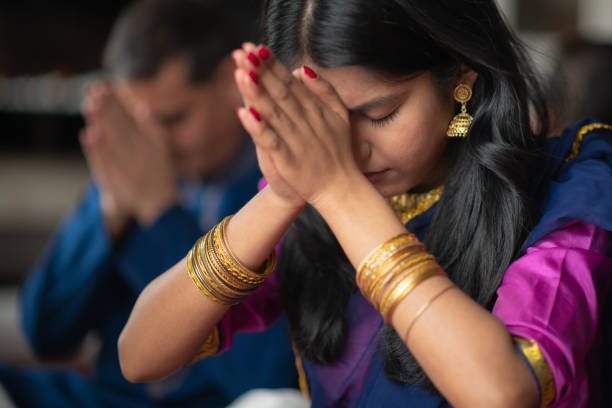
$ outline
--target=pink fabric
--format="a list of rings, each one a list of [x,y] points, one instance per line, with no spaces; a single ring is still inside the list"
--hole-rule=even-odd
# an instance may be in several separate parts
[[[241,332],[256,332],[265,330],[283,314],[283,310],[277,288],[278,285],[276,276],[272,273],[259,288],[240,303],[230,308],[219,324],[221,340],[220,347],[216,355],[230,348],[233,343],[232,337],[234,333]]]
[[[612,282],[612,260],[607,256],[612,246],[612,233],[592,225],[575,221],[557,230],[527,249],[526,254],[510,265],[497,292],[498,296],[493,312],[508,328],[512,335],[531,339],[537,342],[551,368],[555,384],[556,396],[551,406],[572,408],[594,406],[595,400],[600,398],[600,390],[594,385],[599,383],[598,359],[601,355],[602,339],[598,329],[599,307]]]
[[[258,184],[258,190],[260,190],[260,191],[268,185],[267,181],[266,179],[262,177],[259,181]]]

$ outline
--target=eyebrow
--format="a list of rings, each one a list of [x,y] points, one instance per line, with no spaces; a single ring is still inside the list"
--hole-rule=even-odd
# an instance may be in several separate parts
[[[362,104],[354,108],[348,109],[350,113],[356,113],[361,114],[375,108],[383,105],[388,102],[398,98],[407,92],[405,91],[400,92],[388,95],[382,96]]]

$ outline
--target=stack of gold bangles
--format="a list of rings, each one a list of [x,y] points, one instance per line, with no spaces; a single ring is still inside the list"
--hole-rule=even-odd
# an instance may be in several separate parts
[[[362,262],[357,271],[356,280],[357,284],[368,301],[373,304],[388,322],[397,305],[418,285],[427,279],[439,275],[447,276],[435,259],[434,256],[426,252],[424,245],[412,233],[403,233],[388,240],[372,250]]]
[[[221,304],[232,305],[239,303],[242,299],[259,287],[259,286],[274,269],[276,264],[276,257],[274,251],[267,259],[261,271],[253,271],[242,264],[231,252],[228,246],[226,234],[226,226],[232,216],[228,216],[197,241],[186,257],[189,274],[194,283],[207,297]]]

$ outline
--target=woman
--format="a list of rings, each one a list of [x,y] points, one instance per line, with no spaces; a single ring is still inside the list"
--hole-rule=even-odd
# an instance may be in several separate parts
[[[237,67],[235,78],[246,104],[237,113],[257,146],[259,164],[269,184],[230,220],[222,223],[194,245],[187,257],[144,290],[118,342],[125,377],[140,382],[166,375],[197,356],[206,338],[206,352],[227,349],[235,330],[261,330],[280,313],[277,292],[289,319],[292,337],[314,406],[533,406],[596,406],[601,403],[604,298],[610,282],[612,236],[610,159],[612,152],[610,127],[600,124],[581,125],[547,141],[546,106],[520,46],[506,27],[493,1],[344,0],[268,1],[265,12],[266,46],[247,45],[233,53]],[[265,279],[274,267],[273,246],[283,237],[277,273]]]

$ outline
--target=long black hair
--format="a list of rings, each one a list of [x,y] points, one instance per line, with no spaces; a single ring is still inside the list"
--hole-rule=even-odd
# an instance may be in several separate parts
[[[361,66],[387,75],[400,77],[417,71],[430,70],[438,83],[447,84],[449,98],[454,80],[464,64],[479,73],[468,108],[475,118],[466,139],[451,142],[452,159],[444,190],[424,240],[428,248],[454,282],[482,306],[490,309],[505,270],[518,253],[523,242],[538,217],[533,197],[539,186],[537,176],[541,160],[540,151],[548,126],[546,105],[538,79],[528,64],[524,49],[507,27],[493,0],[267,0],[264,15],[264,40],[281,61],[292,68],[306,58],[323,67]],[[284,239],[279,271],[280,288],[289,319],[291,332],[298,349],[307,360],[323,364],[332,363],[342,351],[346,335],[344,317],[350,298],[355,290],[354,271],[328,227],[314,209],[308,207],[291,227]],[[388,377],[403,383],[418,383],[432,387],[427,377],[393,329],[385,329],[386,370]]]

